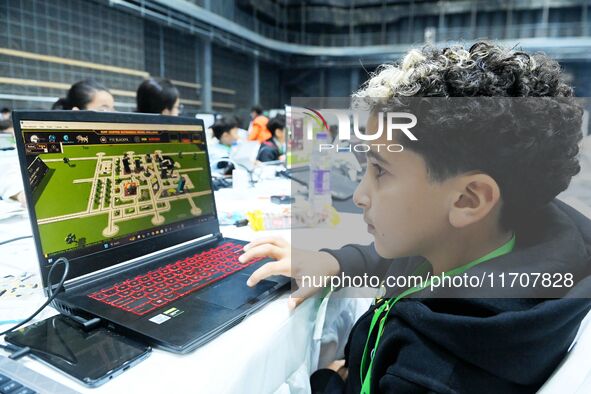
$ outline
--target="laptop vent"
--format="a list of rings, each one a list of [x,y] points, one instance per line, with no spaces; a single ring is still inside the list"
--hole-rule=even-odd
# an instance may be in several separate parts
[[[55,309],[62,313],[66,315],[73,315],[74,313],[74,311],[69,307],[56,300],[55,299],[52,303]]]

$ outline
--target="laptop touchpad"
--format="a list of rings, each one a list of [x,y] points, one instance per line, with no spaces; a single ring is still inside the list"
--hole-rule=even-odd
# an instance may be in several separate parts
[[[262,280],[253,288],[247,286],[246,281],[250,275],[239,274],[235,274],[197,293],[195,297],[204,301],[233,310],[253,300],[263,293],[274,287],[278,283],[268,280]]]

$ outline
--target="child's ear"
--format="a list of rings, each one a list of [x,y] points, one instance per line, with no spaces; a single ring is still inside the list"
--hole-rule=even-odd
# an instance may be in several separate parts
[[[486,217],[497,204],[500,198],[500,190],[495,180],[488,175],[480,173],[478,174],[466,175],[459,178],[456,191],[449,215],[449,220],[451,225],[457,228],[462,228],[479,221]]]

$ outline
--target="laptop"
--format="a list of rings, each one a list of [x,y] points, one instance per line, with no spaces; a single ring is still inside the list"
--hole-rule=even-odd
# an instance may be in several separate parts
[[[24,366],[23,363],[8,358],[0,355],[0,393],[28,394],[42,393],[51,394],[78,394],[78,392]]]
[[[253,288],[246,287],[247,277],[268,260],[259,260],[247,265],[237,262],[245,241],[222,237],[217,217],[203,121],[199,119],[145,114],[77,111],[15,111],[13,115],[17,146],[44,289],[47,295],[49,269],[62,257],[66,257],[71,265],[63,291],[57,296],[54,305],[60,311],[90,318],[99,317],[121,330],[162,348],[179,353],[189,352],[221,334],[288,288],[290,280],[284,277],[272,277]],[[64,267],[60,264],[52,275],[52,285],[59,281]]]

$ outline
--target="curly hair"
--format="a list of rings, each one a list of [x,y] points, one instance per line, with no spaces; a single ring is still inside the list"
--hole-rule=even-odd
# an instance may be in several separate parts
[[[471,171],[487,172],[497,183],[501,191],[501,225],[505,228],[515,228],[525,215],[531,214],[552,200],[569,185],[571,178],[580,171],[577,155],[581,138],[582,110],[574,98],[573,89],[565,82],[558,63],[543,54],[533,54],[507,49],[490,42],[478,42],[468,49],[458,46],[442,49],[427,47],[410,51],[399,63],[381,66],[352,98],[369,103],[372,111],[386,111],[411,106],[419,121],[418,130],[412,129],[419,141],[411,141],[403,146],[421,155],[425,160],[431,181],[439,181]]]

